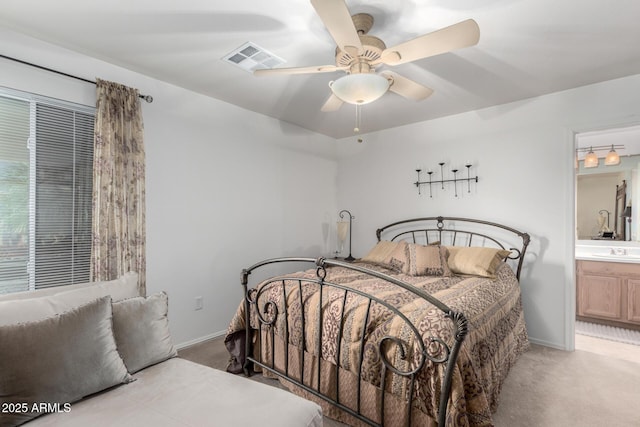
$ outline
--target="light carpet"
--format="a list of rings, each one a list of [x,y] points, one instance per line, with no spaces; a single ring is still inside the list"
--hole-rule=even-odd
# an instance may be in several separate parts
[[[626,329],[604,325],[580,321],[576,321],[575,328],[576,334],[588,336],[640,346],[640,331]]]
[[[640,381],[640,361],[630,361],[583,351],[568,352],[532,344],[530,349],[516,362],[503,385],[497,412],[493,416],[495,427],[640,427],[640,412],[638,408],[638,385]],[[228,357],[221,337],[179,351],[179,356],[200,363],[224,370]],[[345,426],[340,423],[325,417],[325,427]],[[255,375],[251,379],[260,380],[261,376]],[[273,385],[278,386],[278,381],[270,381]]]

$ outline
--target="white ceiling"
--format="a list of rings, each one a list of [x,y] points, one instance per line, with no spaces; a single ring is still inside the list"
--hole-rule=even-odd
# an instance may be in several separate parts
[[[80,0],[2,0],[0,14],[0,25],[236,105],[337,138],[353,136],[355,106],[346,104],[337,112],[324,113],[319,110],[330,94],[328,82],[339,77],[340,73],[257,77],[220,59],[245,42],[252,42],[286,60],[286,67],[334,64],[334,43],[308,0],[246,0],[224,1],[198,0],[112,0],[103,2]],[[392,70],[435,90],[425,101],[415,102],[391,93],[362,109],[362,132],[369,132],[472,110],[640,73],[640,0],[425,0],[345,0],[351,13],[368,12],[376,19],[370,32],[390,46],[469,18],[476,20],[480,28],[480,41],[476,46],[398,66]]]

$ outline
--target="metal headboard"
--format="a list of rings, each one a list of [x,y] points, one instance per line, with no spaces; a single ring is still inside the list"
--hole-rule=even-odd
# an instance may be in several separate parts
[[[440,242],[444,245],[457,246],[490,246],[512,251],[508,258],[517,265],[516,275],[519,280],[526,250],[530,241],[530,235],[508,226],[488,221],[467,218],[438,216],[436,217],[427,217],[404,220],[392,223],[376,230],[377,241],[383,240],[383,233],[386,241],[403,240],[426,244]],[[521,247],[513,247],[515,241]]]

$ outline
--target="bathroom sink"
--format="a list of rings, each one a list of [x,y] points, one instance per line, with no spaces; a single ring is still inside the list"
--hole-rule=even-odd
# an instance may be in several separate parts
[[[628,259],[640,259],[640,255],[622,254],[598,253],[594,253],[590,255],[596,257],[608,258],[619,259],[617,258]]]

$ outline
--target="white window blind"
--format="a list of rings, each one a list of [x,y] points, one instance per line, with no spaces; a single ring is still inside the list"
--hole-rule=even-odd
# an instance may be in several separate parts
[[[88,281],[91,244],[91,214],[94,112],[92,108],[3,89],[0,88],[0,293],[4,293],[84,282]]]

